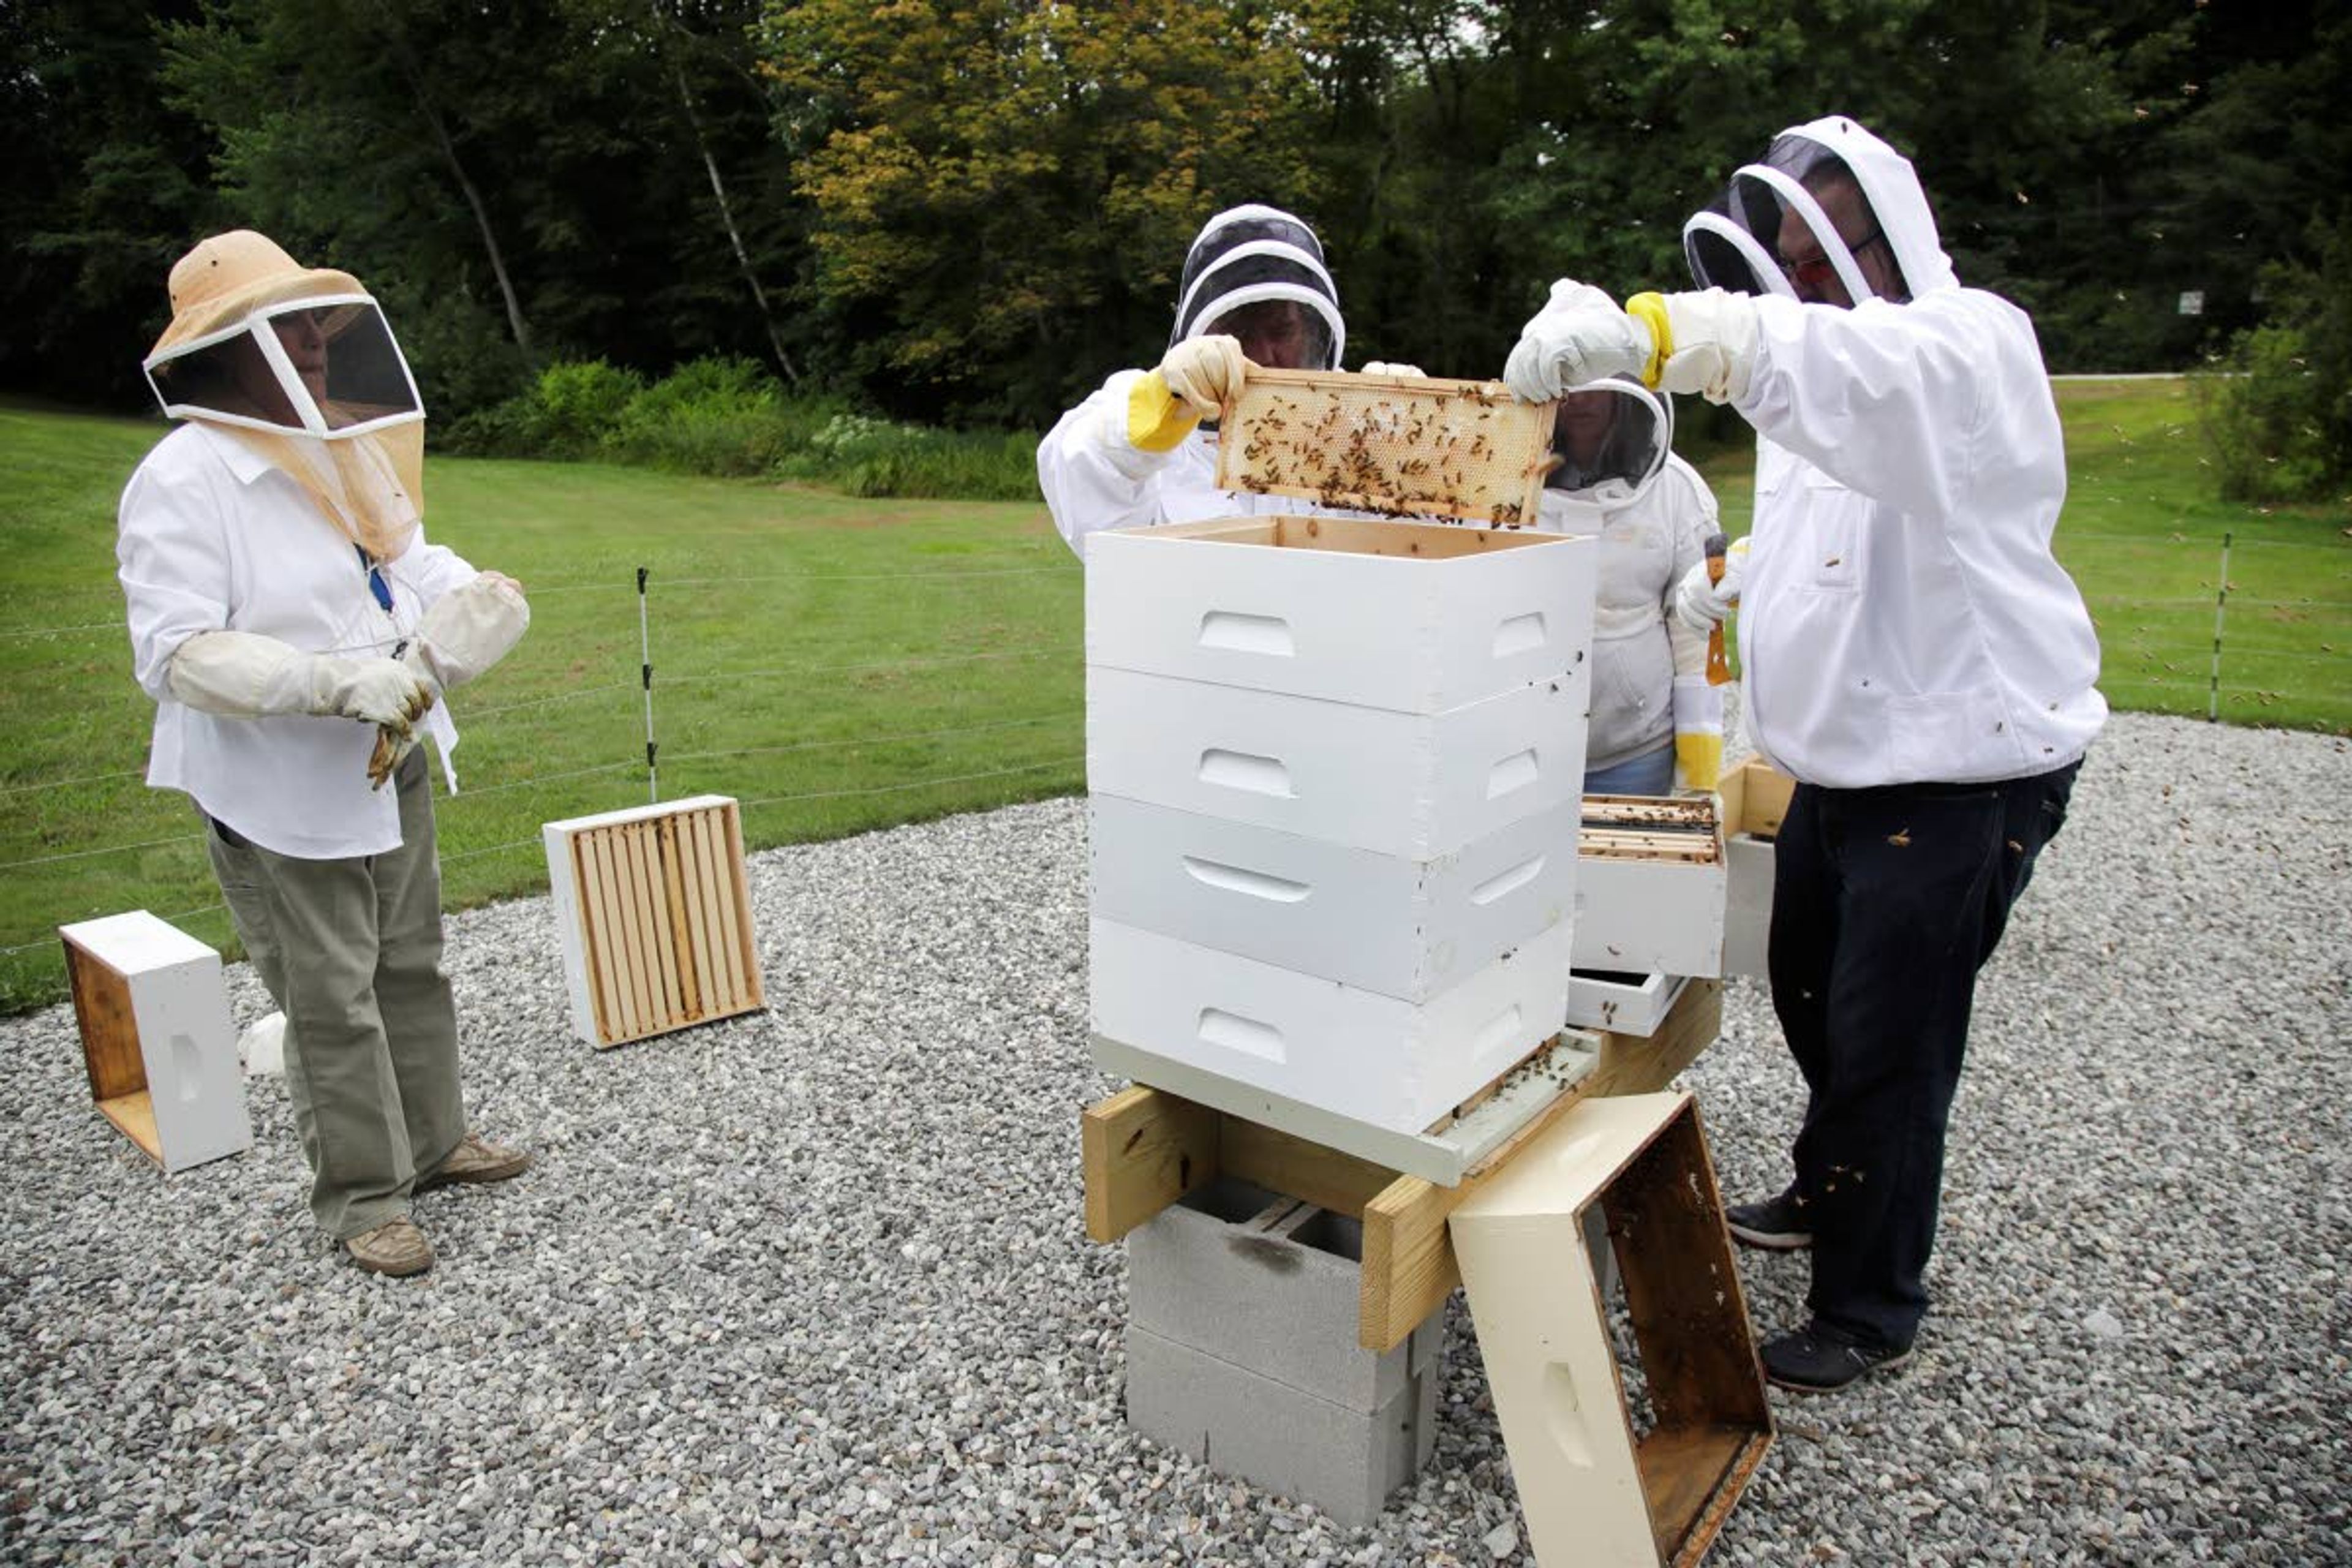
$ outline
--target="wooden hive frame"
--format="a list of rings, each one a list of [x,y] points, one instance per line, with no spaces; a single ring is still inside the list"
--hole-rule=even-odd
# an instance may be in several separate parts
[[[576,1029],[593,1045],[606,1047],[763,1008],[764,998],[754,939],[737,801],[712,795],[546,825],[543,829]]]
[[[1504,527],[1533,527],[1550,457],[1554,405],[1520,404],[1500,382],[1265,369],[1253,365],[1222,422],[1216,483],[1224,489],[1297,496],[1339,508],[1398,515],[1444,516]]]
[[[1722,859],[1722,844],[1714,801],[1708,796],[1666,797],[1587,795],[1583,800],[1578,850],[1580,857],[1710,863]]]

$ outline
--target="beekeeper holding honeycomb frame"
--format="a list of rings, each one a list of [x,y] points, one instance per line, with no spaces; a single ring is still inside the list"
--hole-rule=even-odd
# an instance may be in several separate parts
[[[1241,385],[1247,363],[1276,369],[1329,371],[1340,367],[1347,331],[1319,241],[1306,222],[1276,207],[1248,204],[1216,214],[1202,226],[1188,249],[1169,347],[1155,369],[1122,369],[1059,421],[1041,444],[1037,458],[1040,484],[1059,531],[1083,555],[1086,535],[1105,530],[1266,513],[1314,513],[1333,509],[1297,499],[1220,489],[1216,484],[1218,414]],[[1411,365],[1370,363],[1365,373],[1420,375]]]

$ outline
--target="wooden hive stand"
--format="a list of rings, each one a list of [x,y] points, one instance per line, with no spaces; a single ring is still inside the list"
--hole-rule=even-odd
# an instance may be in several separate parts
[[[1544,1491],[1528,1501],[1540,1562],[1687,1566],[1705,1554],[1774,1435],[1706,1146],[1690,1097],[1657,1093],[1720,1034],[1722,982],[1692,979],[1652,1037],[1598,1032],[1588,1067],[1447,1185],[1149,1086],[1132,1086],[1087,1110],[1082,1125],[1087,1234],[1097,1243],[1115,1242],[1186,1196],[1229,1178],[1360,1221],[1362,1232],[1357,1340],[1381,1354],[1406,1342],[1466,1279],[1453,1222],[1462,1213],[1480,1271],[1473,1309],[1520,1487]],[[1654,1424],[1637,1434],[1609,1345],[1598,1258],[1582,1221],[1603,1211],[1620,1259]],[[1598,1554],[1559,1555],[1563,1517],[1591,1524]],[[1564,1448],[1557,1408],[1581,1408]],[[1541,1268],[1521,1269],[1511,1260],[1541,1256]],[[1574,1167],[1559,1173],[1564,1147],[1575,1152]]]
[[[1453,1211],[1503,1169],[1516,1153],[1574,1105],[1590,1098],[1659,1091],[1720,1033],[1722,984],[1689,982],[1659,1030],[1651,1037],[1600,1032],[1592,1067],[1452,1184],[1443,1184],[1140,1084],[1090,1106],[1081,1121],[1087,1236],[1098,1244],[1117,1241],[1170,1205],[1225,1175],[1361,1220],[1363,1226],[1363,1265],[1359,1337],[1362,1347],[1382,1352],[1402,1342],[1462,1281],[1446,1225]]]

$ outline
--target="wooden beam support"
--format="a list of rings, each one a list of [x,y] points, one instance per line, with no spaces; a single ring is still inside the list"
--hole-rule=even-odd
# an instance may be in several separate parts
[[[1400,1178],[1395,1170],[1241,1118],[1223,1115],[1217,1163],[1222,1173],[1349,1216],[1359,1217],[1369,1202]]]
[[[1081,1120],[1087,1228],[1091,1241],[1114,1242],[1177,1200],[1213,1180],[1218,1173],[1219,1111],[1139,1084],[1091,1106]]]
[[[1363,1209],[1362,1293],[1360,1312],[1360,1343],[1381,1352],[1402,1342],[1461,1282],[1446,1224],[1450,1212],[1495,1173],[1524,1144],[1584,1097],[1649,1092],[1663,1089],[1720,1033],[1722,984],[1719,981],[1692,979],[1654,1035],[1645,1037],[1604,1032],[1596,1068],[1453,1187],[1441,1187],[1417,1177],[1401,1176]]]
[[[1652,1037],[1601,1032],[1600,1058],[1593,1070],[1486,1158],[1458,1186],[1444,1187],[1143,1085],[1132,1086],[1087,1110],[1082,1125],[1087,1235],[1097,1243],[1114,1242],[1184,1196],[1225,1173],[1363,1221],[1363,1279],[1359,1339],[1366,1347],[1383,1352],[1402,1341],[1461,1281],[1445,1224],[1450,1212],[1526,1142],[1587,1095],[1633,1094],[1662,1089],[1720,1034],[1722,985],[1718,981],[1693,979]]]

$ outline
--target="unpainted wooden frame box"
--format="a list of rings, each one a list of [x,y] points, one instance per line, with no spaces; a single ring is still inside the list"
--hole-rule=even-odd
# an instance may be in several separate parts
[[[761,1009],[765,1004],[753,931],[737,802],[729,796],[707,795],[546,824],[543,834],[573,1026],[582,1038],[603,1048]]]
[[[1553,1568],[1687,1567],[1706,1553],[1775,1433],[1697,1108],[1687,1093],[1586,1100],[1563,1115],[1450,1215],[1451,1233],[1536,1560]],[[1595,1205],[1604,1213],[1647,1387],[1651,1427],[1636,1436],[1583,1218]]]
[[[99,1110],[167,1173],[246,1151],[253,1139],[218,952],[144,910],[59,927],[92,1095]]]

